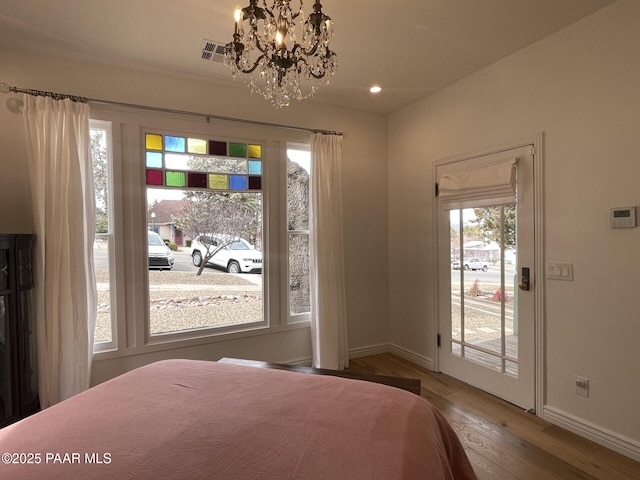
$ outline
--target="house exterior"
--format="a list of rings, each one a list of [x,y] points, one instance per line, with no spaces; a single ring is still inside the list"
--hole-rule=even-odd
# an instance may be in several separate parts
[[[536,278],[545,291],[540,313],[545,330],[542,381],[544,418],[640,459],[640,383],[638,379],[640,324],[635,299],[640,261],[640,229],[610,229],[608,219],[610,207],[640,204],[640,162],[636,146],[640,122],[640,1],[621,0],[419,101],[386,116],[315,102],[310,116],[308,102],[274,112],[269,104],[235,87],[134,69],[126,65],[105,65],[39,53],[36,62],[27,46],[15,44],[0,48],[3,81],[22,86],[197,111],[210,111],[223,116],[349,132],[343,146],[344,235],[349,346],[351,356],[390,351],[430,369],[437,360],[435,292],[434,223],[433,170],[433,162],[463,153],[493,148],[540,131],[544,136],[543,204],[544,254],[547,261],[571,261],[576,268],[573,282],[546,281],[543,271]],[[3,147],[0,156],[0,230],[4,232],[30,232],[34,229],[21,114],[2,96],[0,139]],[[222,356],[250,356],[280,362],[310,358],[309,328],[299,325],[267,335],[232,335],[215,341],[186,343],[171,351],[171,355],[216,360]],[[125,371],[161,358],[160,351],[135,347],[124,356],[108,355],[94,359],[93,383],[100,383]],[[589,376],[592,395],[587,399],[574,394],[574,375]],[[171,232],[170,221],[156,213],[162,237]],[[135,221],[153,226],[152,217],[142,214]]]
[[[179,247],[186,246],[186,240],[188,239],[180,229],[176,227],[175,220],[179,215],[188,200],[184,198],[179,200],[169,200],[165,199],[154,203],[149,207],[147,214],[147,221],[148,229],[154,231],[160,235],[163,240],[168,240],[172,243],[174,243]]]

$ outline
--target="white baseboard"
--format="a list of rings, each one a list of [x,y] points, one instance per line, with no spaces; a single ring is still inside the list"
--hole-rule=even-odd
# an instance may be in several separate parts
[[[353,359],[372,355],[376,355],[391,352],[391,348],[390,344],[379,344],[363,347],[353,348],[349,350],[348,355],[349,359]],[[312,357],[304,357],[293,360],[286,361],[285,363],[295,365],[309,366],[312,365]]]
[[[431,371],[435,370],[433,359],[416,353],[412,351],[394,344],[390,344],[390,352],[413,363]]]
[[[349,358],[357,358],[386,353],[392,353],[413,363],[432,371],[434,370],[434,365],[433,360],[429,358],[392,343],[388,343],[356,348],[349,350]]]
[[[363,347],[354,348],[349,350],[349,358],[359,358],[367,356],[376,355],[390,352],[390,344],[386,343],[387,344],[380,344]]]
[[[545,406],[543,409],[543,419],[606,447],[631,458],[640,462],[640,442],[639,442],[603,428],[550,406]]]
[[[311,366],[312,364],[312,358],[310,357],[303,357],[297,359],[289,360],[282,362],[290,365],[307,366]]]
[[[394,342],[388,346],[390,347],[389,352],[390,352],[411,362],[433,372],[435,369],[433,359],[424,356],[395,344]]]

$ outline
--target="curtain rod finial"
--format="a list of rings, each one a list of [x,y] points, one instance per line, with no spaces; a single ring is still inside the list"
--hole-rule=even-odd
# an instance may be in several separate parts
[[[0,85],[0,92],[3,93],[9,93],[11,90],[11,86],[4,82],[1,82]]]

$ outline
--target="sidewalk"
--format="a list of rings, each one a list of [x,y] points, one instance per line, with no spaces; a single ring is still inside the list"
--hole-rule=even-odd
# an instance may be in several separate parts
[[[262,289],[260,285],[235,285],[231,284],[227,285],[211,284],[194,285],[182,284],[153,284],[149,286],[149,292],[172,291],[178,292],[199,291],[239,292],[254,292],[261,293]],[[109,283],[97,283],[97,291],[109,291]]]

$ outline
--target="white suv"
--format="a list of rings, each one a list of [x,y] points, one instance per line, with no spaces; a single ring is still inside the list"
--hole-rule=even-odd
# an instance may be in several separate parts
[[[148,233],[148,265],[150,269],[171,270],[174,264],[174,254],[167,246],[160,236],[156,232],[149,230]]]
[[[485,273],[488,269],[488,263],[483,261],[476,257],[472,257],[464,260],[464,270],[481,270]]]
[[[258,273],[262,271],[262,253],[254,248],[248,241],[242,238],[231,239],[227,236],[214,234],[198,235],[192,242],[191,247],[191,253],[193,265],[199,267],[206,255],[207,251],[212,252],[219,249],[208,262],[208,264],[224,268],[228,273]]]

